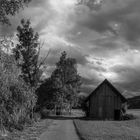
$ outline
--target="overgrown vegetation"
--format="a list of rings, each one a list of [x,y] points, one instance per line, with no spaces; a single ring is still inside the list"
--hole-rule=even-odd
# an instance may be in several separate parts
[[[11,131],[13,130],[11,129],[23,129],[24,124],[30,121],[30,110],[35,106],[36,102],[36,96],[34,93],[34,89],[28,86],[21,77],[19,77],[21,71],[20,70],[16,65],[16,62],[13,56],[11,55],[9,55],[2,51],[2,47],[3,47],[1,44],[0,59],[0,113],[0,129],[3,130],[6,128],[7,129]]]
[[[21,130],[24,128],[25,124],[31,123],[34,121],[38,120],[39,116],[38,114],[34,116],[34,108],[36,107],[37,97],[35,93],[36,90],[38,86],[39,81],[41,74],[40,66],[42,65],[42,61],[40,64],[39,62],[40,46],[41,48],[39,41],[38,42],[39,37],[37,33],[34,33],[34,31],[30,24],[31,24],[29,20],[21,20],[21,26],[18,26],[17,31],[19,32],[17,33],[18,41],[17,45],[12,52],[10,44],[6,38],[5,37],[2,41],[1,39],[0,50],[0,128],[0,132],[4,132],[5,129],[11,131],[15,129]]]
[[[20,75],[27,84],[32,87],[37,87],[41,75],[41,71],[40,68],[41,64],[39,64],[40,45],[39,41],[39,37],[38,33],[34,33],[34,31],[32,27],[31,26],[30,20],[25,21],[27,20],[22,19],[21,22],[21,26],[18,26],[17,28],[17,32],[18,42],[19,42],[16,46],[13,51],[14,53],[15,58],[17,62],[18,66],[21,70],[21,74]]]

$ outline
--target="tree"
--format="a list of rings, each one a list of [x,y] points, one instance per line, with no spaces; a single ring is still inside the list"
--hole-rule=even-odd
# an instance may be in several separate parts
[[[24,5],[26,5],[32,0],[0,0],[0,22],[4,24],[10,24],[10,22],[8,16],[10,15],[14,16],[19,10],[19,9],[24,7]]]
[[[1,131],[2,127],[6,127],[8,130],[12,127],[20,129],[19,128],[19,126],[22,127],[26,121],[28,117],[31,113],[31,109],[35,106],[36,102],[36,96],[34,93],[33,89],[32,89],[19,77],[20,73],[20,69],[16,66],[16,63],[14,57],[11,55],[7,54],[2,50],[3,46],[4,45],[0,44],[0,129]]]
[[[45,103],[58,105],[62,107],[65,104],[73,106],[74,104],[77,100],[75,100],[77,96],[78,93],[80,92],[81,78],[78,74],[76,66],[77,63],[75,59],[73,58],[67,58],[67,56],[66,52],[62,52],[60,59],[56,64],[56,68],[55,69],[52,73],[50,78],[45,81],[40,87],[38,91],[38,100],[40,104],[44,105],[46,105],[42,103]]]
[[[29,20],[25,21],[23,18],[21,21],[21,26],[18,26],[17,29],[17,35],[19,43],[17,44],[16,48],[13,49],[14,54],[16,61],[17,59],[18,65],[21,69],[21,75],[25,82],[32,87],[33,87],[37,86],[39,79],[41,75],[40,67],[42,63],[39,64],[39,58],[40,48],[39,37],[38,33],[34,33],[34,31]]]
[[[54,108],[55,103],[56,99],[55,100],[55,96],[54,92],[55,94],[55,89],[53,85],[53,82],[51,78],[47,78],[40,86],[37,90],[36,92],[38,97],[37,107],[38,105],[37,110],[39,110],[41,108],[45,106],[49,109],[52,108]]]
[[[81,83],[81,78],[78,74],[77,69],[77,64],[76,59],[72,58],[67,58],[67,54],[64,50],[64,52],[62,52],[60,59],[56,64],[56,68],[52,74],[51,78],[55,80],[53,81],[57,81],[57,85],[58,83],[60,90],[61,88],[63,95],[64,93],[63,97],[64,103],[66,99],[66,102],[68,102],[72,103],[74,100],[76,96],[76,95],[79,91]]]

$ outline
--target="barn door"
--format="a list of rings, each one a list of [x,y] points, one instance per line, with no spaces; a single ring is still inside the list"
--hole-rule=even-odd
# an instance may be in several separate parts
[[[121,113],[119,109],[115,109],[114,112],[114,119],[116,120],[120,120],[120,115]]]

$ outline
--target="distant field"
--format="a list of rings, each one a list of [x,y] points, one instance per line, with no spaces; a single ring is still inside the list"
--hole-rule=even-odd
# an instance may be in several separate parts
[[[75,120],[74,122],[77,129],[77,130],[81,136],[83,140],[140,140],[140,118],[138,118],[134,120],[124,121],[101,121],[83,120]],[[140,116],[140,110],[129,110],[129,113],[133,113],[138,116]]]
[[[138,117],[140,117],[140,109],[131,109],[127,111],[129,113],[134,115]]]

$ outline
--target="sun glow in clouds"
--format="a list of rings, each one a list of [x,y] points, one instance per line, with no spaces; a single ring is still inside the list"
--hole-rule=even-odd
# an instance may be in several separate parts
[[[69,46],[71,46],[72,43],[70,42],[69,41],[66,36],[67,36],[68,32],[72,30],[75,26],[75,22],[74,22],[70,19],[73,17],[74,19],[77,12],[77,0],[49,0],[49,5],[52,12],[52,17],[47,24],[46,28],[43,29],[41,33],[43,34],[42,39],[45,40],[47,39],[47,42],[51,42],[50,47],[55,46],[57,44],[64,46],[64,45]],[[93,0],[93,2],[95,2],[99,3],[99,0]]]
[[[63,11],[64,9],[68,10],[70,9],[66,9],[74,6],[75,6],[76,2],[76,0],[60,0],[62,1],[58,0],[50,0],[49,2],[53,9],[55,9],[57,12],[64,13],[67,11]]]
[[[111,79],[115,80],[116,77],[117,79],[117,74],[113,72],[102,72],[101,74],[104,78],[105,79],[110,79],[113,80]]]
[[[66,5],[74,5],[78,2],[75,0],[62,0],[62,2]],[[59,1],[60,0],[58,0],[58,1]]]
[[[53,15],[51,19],[49,21],[46,27],[42,32],[45,35],[41,38],[46,39],[47,37],[47,41],[51,47],[54,46],[54,47],[58,44],[62,45],[62,46],[66,45],[67,46],[72,46],[72,43],[67,40],[65,36],[65,34],[69,31],[74,27],[74,23],[71,21],[70,16],[73,15],[74,17],[75,9],[76,0],[49,0],[50,8],[52,11]]]
[[[92,57],[94,56],[91,56],[87,57],[87,59],[90,64],[91,65],[96,66],[94,67],[101,68],[101,70],[99,68],[98,73],[98,76],[100,76],[104,79],[109,79],[113,80],[117,79],[118,76],[117,73],[111,71],[110,68],[116,65],[121,64],[118,60],[118,59],[114,57],[114,58],[109,59],[97,58]],[[102,69],[103,67],[104,69],[103,71]]]

